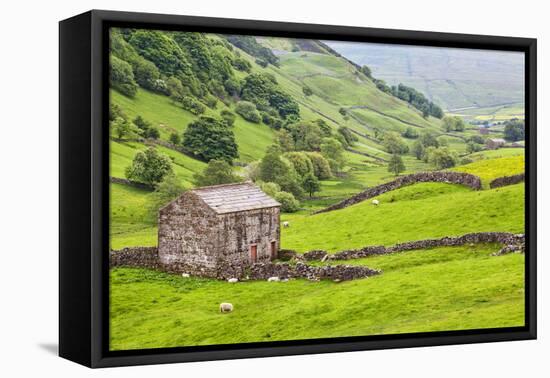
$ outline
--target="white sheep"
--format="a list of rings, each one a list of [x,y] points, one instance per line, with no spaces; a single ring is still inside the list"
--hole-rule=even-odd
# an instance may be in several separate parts
[[[187,273],[183,273],[180,275],[184,278],[188,278],[191,276]]]
[[[267,281],[270,282],[276,282],[280,281],[279,277],[269,277]]]
[[[287,221],[285,221],[284,223],[283,221],[283,226],[284,228],[288,228],[290,225],[291,224]]]
[[[232,283],[236,283],[238,282],[238,278],[229,278],[227,281],[227,282]]]
[[[221,313],[228,313],[233,311],[233,305],[230,303],[221,303],[219,307]]]
[[[372,204],[376,206],[380,205],[379,204],[379,200],[375,199],[373,201],[372,199]]]

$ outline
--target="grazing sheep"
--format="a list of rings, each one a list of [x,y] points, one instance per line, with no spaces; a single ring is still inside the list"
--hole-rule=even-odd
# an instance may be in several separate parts
[[[372,199],[372,204],[376,206],[380,205],[379,204],[379,200],[375,199],[373,201]]]
[[[221,303],[219,308],[221,313],[228,313],[233,311],[233,305],[230,303]]]
[[[279,277],[269,277],[267,281],[270,282],[276,282],[280,281]]]
[[[183,273],[180,275],[184,278],[188,278],[191,276],[187,273]]]
[[[283,226],[284,228],[288,228],[290,225],[288,221],[284,221],[286,222],[283,222]]]
[[[238,278],[229,278],[227,281],[227,282],[232,283],[236,283],[238,282]]]

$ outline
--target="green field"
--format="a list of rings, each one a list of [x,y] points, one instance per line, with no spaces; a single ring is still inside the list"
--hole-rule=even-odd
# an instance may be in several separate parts
[[[498,247],[490,245],[479,245],[472,247],[456,247],[404,253],[354,261],[354,263],[383,269],[383,274],[370,278],[339,283],[292,280],[288,282],[245,282],[234,284],[221,281],[182,277],[145,270],[120,267],[111,271],[111,349],[115,350],[287,340],[350,336],[522,326],[524,322],[524,257],[520,255],[490,256]],[[236,309],[231,314],[220,314],[218,307],[220,302],[231,302]]]

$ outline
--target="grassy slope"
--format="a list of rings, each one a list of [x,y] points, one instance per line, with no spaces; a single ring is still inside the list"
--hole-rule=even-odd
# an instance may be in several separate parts
[[[516,156],[511,156],[492,159],[487,159],[481,160],[465,165],[454,168],[455,171],[470,173],[479,176],[482,180],[483,185],[487,188],[489,182],[499,177],[514,175],[525,171],[525,162],[524,155],[514,155]]]
[[[291,227],[282,229],[282,247],[302,251],[317,249],[336,251],[378,244],[388,245],[411,240],[457,235],[480,231],[495,231],[524,232],[524,186],[521,184],[497,189],[473,192],[453,185],[448,185],[451,189],[441,188],[445,184],[425,183],[399,189],[379,196],[380,206],[373,206],[368,200],[347,208],[313,216],[299,215],[294,216],[284,215],[282,220],[290,220]],[[427,196],[421,193],[424,190],[433,191]],[[445,194],[437,194],[441,190]]]
[[[232,284],[218,281],[174,276],[140,269],[120,268],[111,271],[111,349],[150,348],[349,336],[519,326],[524,323],[523,255],[489,256],[499,247],[491,245],[479,245],[408,252],[353,262],[385,270],[380,276],[337,284],[329,281],[313,282],[295,279],[285,283],[251,282]],[[226,301],[233,303],[236,309],[230,314],[219,314],[218,304]]]

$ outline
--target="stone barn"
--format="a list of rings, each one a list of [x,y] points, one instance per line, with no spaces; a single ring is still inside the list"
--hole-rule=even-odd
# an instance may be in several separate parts
[[[170,271],[185,272],[194,275],[221,278],[237,277],[242,274],[245,268],[256,262],[266,262],[276,258],[280,244],[280,204],[251,183],[245,183],[221,185],[199,188],[187,191],[159,211],[158,227],[158,252],[161,264]]]
[[[504,139],[498,138],[491,138],[486,140],[486,147],[489,149],[497,149],[505,145],[506,141]]]

